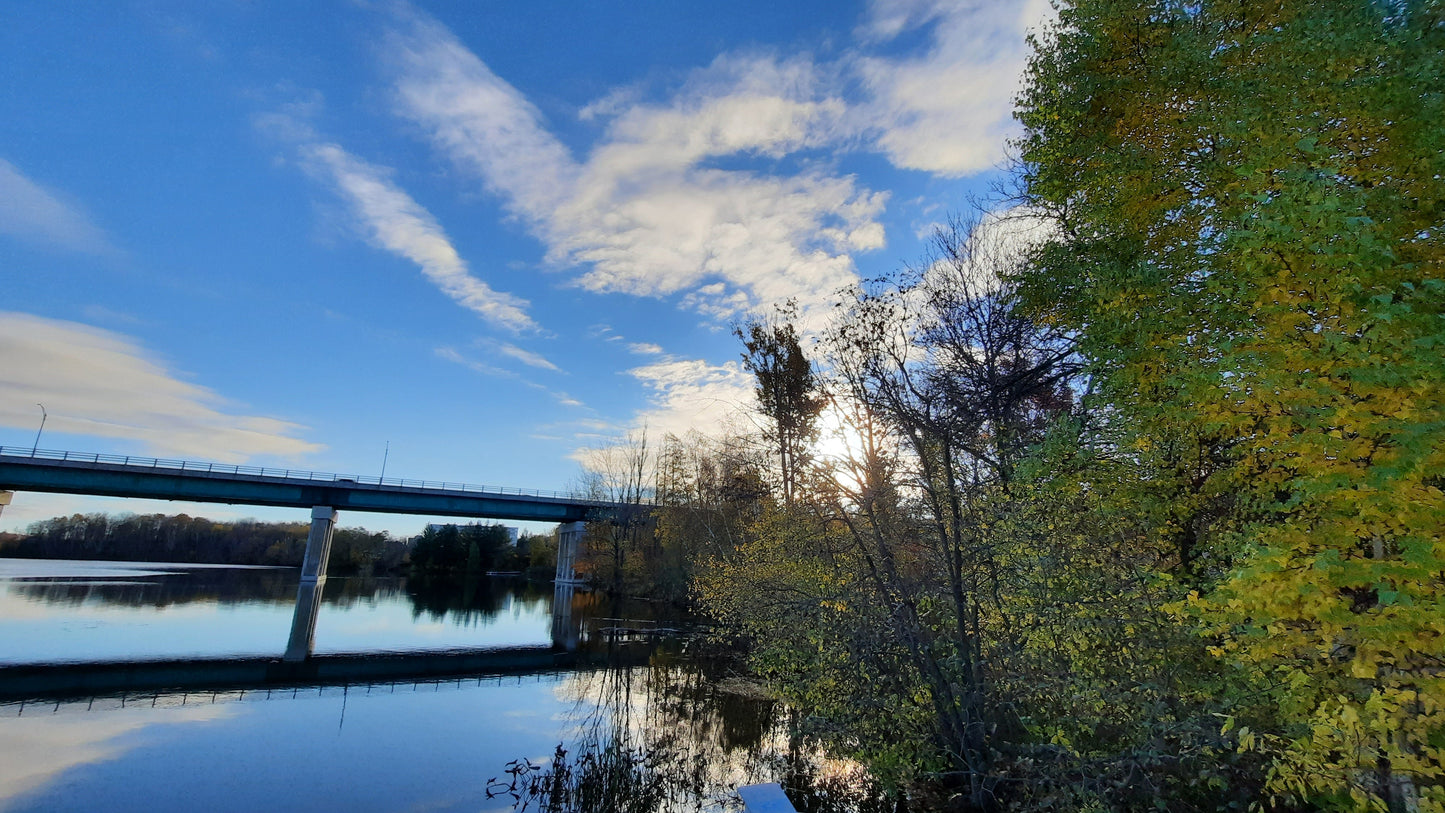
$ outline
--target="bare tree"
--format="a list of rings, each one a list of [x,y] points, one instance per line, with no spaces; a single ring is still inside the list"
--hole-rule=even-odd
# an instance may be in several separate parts
[[[1051,417],[1069,409],[1079,368],[1069,338],[1022,316],[1006,279],[1026,257],[1022,249],[974,221],[953,223],[936,235],[931,256],[896,284],[859,293],[826,335],[836,393],[866,425],[865,457],[853,461],[852,485],[839,481],[834,504],[824,507],[846,528],[878,600],[889,609],[890,626],[928,687],[937,720],[938,746],[950,759],[972,804],[984,808],[991,793],[989,735],[1001,724],[999,707],[991,702],[989,653],[1008,648],[1010,623],[999,595],[1001,553],[990,529],[990,510],[1008,491],[1019,455],[1040,437]],[[940,594],[936,573],[945,574]]]
[[[623,591],[629,552],[639,548],[643,536],[649,527],[649,510],[644,507],[653,497],[651,486],[655,481],[651,470],[654,462],[649,451],[647,434],[644,430],[629,433],[623,442],[589,451],[584,464],[583,491],[591,498],[624,506],[610,520],[593,523],[589,526],[587,559],[592,559],[595,567],[599,558],[605,559],[608,572],[606,579],[615,595]]]

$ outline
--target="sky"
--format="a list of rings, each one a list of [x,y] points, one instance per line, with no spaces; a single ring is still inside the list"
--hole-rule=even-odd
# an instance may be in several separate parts
[[[692,3],[673,0],[412,2],[237,0],[132,0],[79,4],[9,1],[0,33],[0,445],[27,449],[39,447],[371,475],[563,491],[578,482],[584,453],[644,427],[651,437],[715,428],[746,409],[752,388],[732,326],[794,299],[808,324],[820,324],[840,288],[920,260],[932,229],[1006,180],[1012,105],[1028,53],[1025,36],[1049,14],[1047,0],[936,0]],[[0,517],[0,531],[74,511],[186,512],[217,518],[307,519],[303,511],[18,493]],[[342,524],[415,533],[429,518],[343,515]]]

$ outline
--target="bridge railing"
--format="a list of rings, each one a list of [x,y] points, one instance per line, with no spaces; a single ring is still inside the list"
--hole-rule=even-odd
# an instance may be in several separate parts
[[[461,492],[560,499],[583,504],[612,505],[610,501],[593,499],[579,493],[388,477],[337,474],[295,469],[250,466],[136,456],[0,446],[0,457],[10,457],[114,465],[150,470],[164,470],[338,483],[349,485],[355,484],[404,489],[453,491]],[[643,499],[642,504],[652,504],[651,500]]]

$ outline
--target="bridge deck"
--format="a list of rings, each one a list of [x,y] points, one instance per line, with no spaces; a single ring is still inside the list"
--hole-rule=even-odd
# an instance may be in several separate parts
[[[640,508],[567,494],[403,479],[353,476],[177,460],[0,447],[0,490],[82,494],[102,496],[291,507],[329,506],[341,510],[456,517],[567,522],[596,520]]]

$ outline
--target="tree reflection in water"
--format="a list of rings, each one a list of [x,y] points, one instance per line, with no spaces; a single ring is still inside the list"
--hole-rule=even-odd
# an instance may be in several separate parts
[[[158,608],[201,602],[224,604],[253,603],[291,605],[296,601],[298,570],[293,568],[189,568],[185,565],[165,565],[161,572],[146,563],[124,563],[146,575],[136,575],[123,569],[108,577],[56,577],[15,579],[4,583],[4,589],[38,603],[74,606],[89,603],[138,608]],[[515,612],[550,608],[551,589],[520,580],[482,577],[452,578],[437,576],[391,577],[329,577],[321,590],[324,605],[342,608],[403,599],[411,604],[413,618],[425,616],[435,621],[448,620],[466,626],[485,622],[509,607]]]
[[[762,687],[737,675],[733,659],[720,655],[717,643],[702,635],[680,637],[657,646],[647,667],[610,667],[569,677],[559,688],[573,704],[574,739],[558,745],[551,759],[539,765],[523,757],[505,766],[502,774],[489,780],[488,797],[511,796],[516,810],[544,813],[706,811],[741,810],[736,787],[759,782],[780,782],[800,813],[898,813],[906,807],[883,791],[859,764],[829,757],[815,742],[801,736],[789,709],[768,697]],[[614,652],[637,644],[614,643]]]

